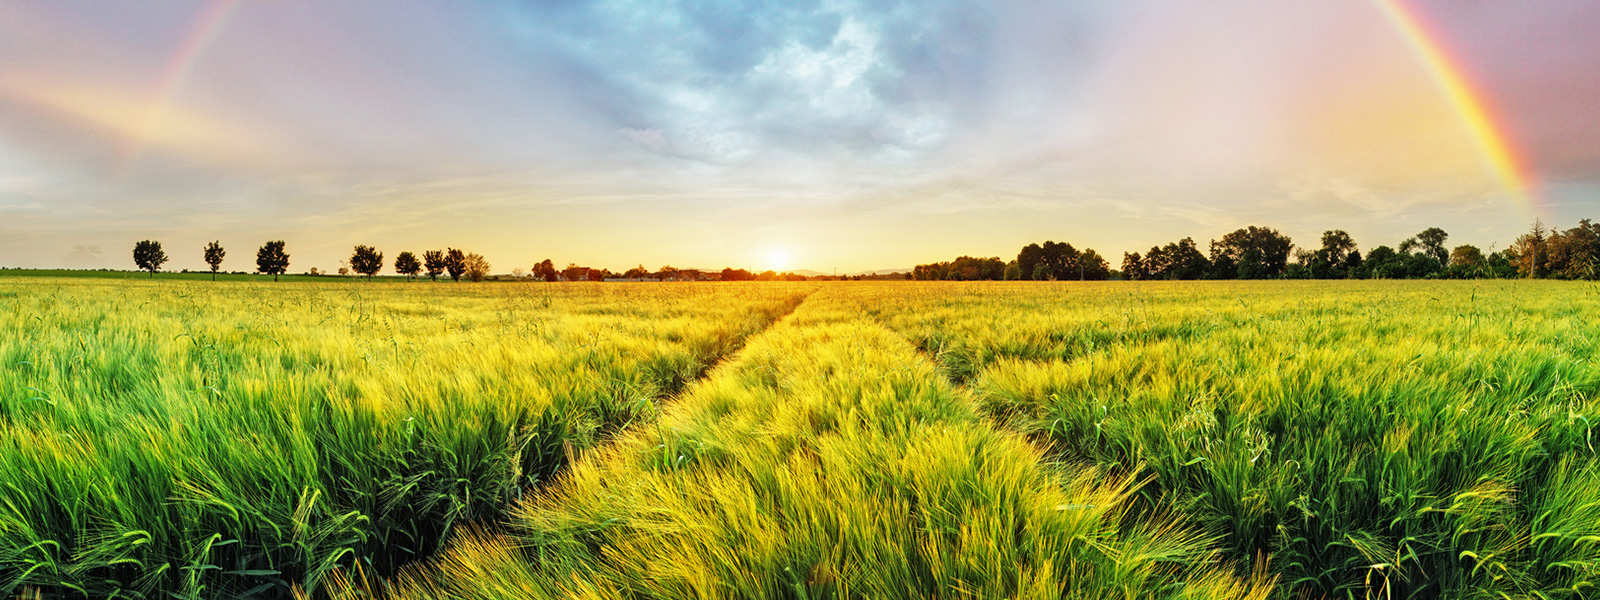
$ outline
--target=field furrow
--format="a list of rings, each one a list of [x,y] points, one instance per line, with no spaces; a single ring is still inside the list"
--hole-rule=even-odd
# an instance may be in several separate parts
[[[207,285],[63,281],[1,283],[0,327],[15,334],[0,340],[0,482],[0,593],[35,590],[103,597],[286,595],[294,588],[316,589],[327,572],[356,564],[381,576],[434,551],[460,526],[496,524],[508,507],[555,475],[572,456],[629,426],[653,420],[660,400],[676,393],[801,302],[807,287],[734,286],[714,291],[656,286]]]
[[[972,403],[899,336],[861,316],[860,305],[824,289],[777,326],[755,338],[731,361],[692,389],[653,426],[631,431],[615,444],[579,462],[556,484],[522,506],[513,519],[515,534],[463,539],[427,568],[413,572],[399,596],[421,598],[657,598],[1196,597],[1262,597],[1271,587],[1264,581],[1242,581],[1218,569],[1209,538],[1166,518],[1128,516],[1123,505],[1135,482],[1091,469],[1057,469],[1023,438],[991,428]]]
[[[974,286],[864,299],[882,321],[926,349],[932,339],[945,351],[931,351],[949,377],[966,384],[988,415],[1029,437],[1055,459],[1116,470],[1137,469],[1151,480],[1140,493],[1154,509],[1175,511],[1221,536],[1224,554],[1242,565],[1256,562],[1278,574],[1288,596],[1461,597],[1479,593],[1581,598],[1593,584],[1598,558],[1590,543],[1600,526],[1589,507],[1598,500],[1592,423],[1599,408],[1600,372],[1593,363],[1600,335],[1589,315],[1600,314],[1600,300],[1573,287],[1521,283],[1273,284]]]

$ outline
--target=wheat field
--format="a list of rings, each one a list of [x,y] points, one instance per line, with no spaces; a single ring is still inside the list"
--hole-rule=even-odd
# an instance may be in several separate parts
[[[585,284],[280,283],[1,278],[0,292],[0,585],[8,597],[781,598],[1587,598],[1600,574],[1600,481],[1593,450],[1600,287],[1551,281]]]

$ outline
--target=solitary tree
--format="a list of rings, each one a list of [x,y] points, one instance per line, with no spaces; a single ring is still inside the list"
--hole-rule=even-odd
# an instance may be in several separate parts
[[[483,256],[475,253],[465,254],[461,261],[462,273],[474,282],[481,282],[488,276],[491,268],[490,265]]]
[[[453,281],[458,282],[463,274],[466,272],[466,256],[461,250],[452,248],[447,248],[444,257],[444,268],[449,274]]]
[[[225,256],[225,251],[220,245],[219,241],[213,241],[204,248],[204,259],[210,266],[214,281],[220,266]]]
[[[394,265],[396,272],[408,276],[408,278],[414,278],[421,270],[422,266],[412,252],[407,251],[403,251],[396,257]]]
[[[356,245],[349,263],[356,272],[367,275],[369,280],[382,269],[384,256],[373,247],[364,245]]]
[[[140,269],[149,271],[152,278],[162,264],[168,260],[158,241],[145,240],[137,243],[133,251],[133,257],[136,264]]]
[[[274,281],[278,281],[280,275],[286,272],[289,264],[289,256],[285,251],[285,242],[281,240],[267,242],[258,250],[257,263],[259,272],[274,275]]]
[[[426,272],[432,281],[437,281],[437,277],[446,271],[446,260],[444,251],[434,250],[424,251],[424,261]]]

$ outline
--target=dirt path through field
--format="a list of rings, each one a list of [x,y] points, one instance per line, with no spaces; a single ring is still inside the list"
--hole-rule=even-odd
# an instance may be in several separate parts
[[[1220,597],[1238,597],[1251,587],[1214,572],[1195,572],[1183,563],[1206,554],[1200,536],[1173,535],[1166,525],[1126,530],[1116,507],[1129,482],[1097,480],[1094,473],[1063,474],[1045,465],[1036,449],[1018,436],[997,430],[908,341],[861,314],[858,305],[824,287],[685,392],[654,425],[627,432],[614,444],[576,461],[547,491],[515,512],[511,536],[469,536],[401,585],[399,597],[657,597],[937,597],[961,592],[985,597],[1058,596],[1068,591],[1086,596],[1103,596],[1203,575],[1196,584]]]

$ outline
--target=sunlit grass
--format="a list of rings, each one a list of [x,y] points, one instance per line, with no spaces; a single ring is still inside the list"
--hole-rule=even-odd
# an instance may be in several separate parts
[[[293,584],[315,591],[324,573],[358,562],[379,575],[435,550],[452,529],[467,522],[489,523],[578,452],[628,424],[653,419],[659,399],[675,392],[799,301],[805,290],[781,285],[720,288],[713,295],[680,287],[608,286],[213,285],[76,280],[1,281],[0,328],[9,333],[0,342],[0,433],[0,591],[39,587],[94,596],[175,594],[198,597],[286,591]]]
[[[1132,597],[1147,598],[1592,598],[1600,564],[1600,470],[1594,458],[1600,301],[1598,288],[1565,282],[1438,282],[706,284],[271,284],[16,278],[0,286],[0,578],[5,595],[160,597],[307,597],[498,598]]]
[[[939,359],[948,376],[967,382],[989,415],[1030,436],[1058,459],[1110,469],[1138,469],[1153,480],[1141,493],[1155,510],[1175,510],[1223,537],[1224,554],[1240,560],[1267,557],[1289,595],[1403,597],[1585,597],[1593,593],[1600,519],[1592,518],[1593,428],[1600,374],[1592,361],[1600,343],[1600,298],[1594,287],[1532,282],[1352,283],[1258,283],[948,287],[917,295],[867,289],[861,303]]]
[[[558,484],[517,511],[510,538],[470,538],[453,547],[433,568],[416,573],[402,596],[420,598],[698,598],[1151,597],[1260,598],[1271,590],[1269,580],[1234,578],[1218,561],[1211,536],[1169,516],[1129,516],[1127,499],[1138,483],[1133,476],[1052,464],[1022,437],[995,429],[983,420],[970,398],[947,381],[902,338],[868,320],[825,288],[776,328],[755,338],[736,360],[696,386],[653,427],[641,429],[577,465]]]

